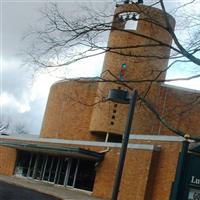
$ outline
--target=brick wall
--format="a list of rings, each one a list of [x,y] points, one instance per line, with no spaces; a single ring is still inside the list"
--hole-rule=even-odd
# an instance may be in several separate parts
[[[113,25],[116,28],[120,29],[118,30],[113,29],[110,34],[108,42],[108,46],[114,48],[115,53],[111,52],[107,52],[105,56],[103,68],[103,78],[111,80],[115,80],[119,75],[122,64],[126,63],[127,66],[124,80],[131,80],[136,82],[127,84],[133,89],[137,89],[142,96],[149,90],[145,97],[154,104],[157,104],[158,98],[158,94],[160,90],[160,83],[155,83],[151,85],[150,82],[141,82],[141,80],[153,80],[158,76],[159,72],[167,67],[168,59],[159,59],[164,57],[168,57],[170,53],[170,49],[165,46],[154,46],[157,44],[154,40],[158,40],[166,44],[170,45],[172,40],[170,34],[166,30],[155,24],[155,21],[162,26],[165,26],[165,20],[163,12],[161,10],[154,8],[149,8],[142,5],[140,6],[132,4],[126,4],[116,8]],[[95,106],[93,112],[90,125],[90,130],[94,132],[109,132],[119,134],[123,132],[127,114],[127,106],[121,105],[116,105],[110,102],[102,103]],[[147,110],[140,102],[137,107],[135,118],[139,119],[134,121],[135,126],[134,128],[136,133],[140,134],[145,132],[149,133],[151,131],[152,125],[156,119]],[[140,14],[140,19],[136,30],[124,31],[122,23],[118,19],[118,13],[135,12]],[[127,88],[118,84],[110,83],[99,83],[98,88],[97,96],[103,96],[107,97],[109,90],[115,88],[127,89]],[[173,28],[175,23],[173,17],[168,16]],[[157,78],[159,79],[164,79],[166,73],[162,73],[163,74]],[[140,127],[141,119],[146,128]],[[115,109],[117,113],[113,113]],[[113,115],[116,119],[112,119]],[[139,36],[144,34],[144,37]],[[149,38],[153,38],[153,40],[149,39]],[[112,73],[111,75],[108,70]]]
[[[160,200],[169,200],[171,189],[172,183],[174,180],[180,147],[180,143],[176,142],[134,141],[139,144],[145,143],[148,144],[157,144],[161,145],[161,151],[159,152],[144,150],[128,149],[126,160],[123,173],[119,195],[119,200]],[[97,168],[97,173],[93,193],[94,196],[102,197],[106,199],[110,199],[111,198],[114,181],[116,167],[118,163],[119,153],[119,149],[111,149],[106,155],[104,160]]]
[[[65,81],[59,82],[53,85],[51,89],[44,117],[40,136],[43,137],[66,139],[87,140],[92,140],[92,136],[89,132],[89,126],[91,114],[93,107],[91,104],[93,104],[96,93],[96,88],[97,84],[93,80],[91,83],[82,81],[83,82],[76,81],[70,80],[72,81]]]
[[[9,176],[13,175],[16,160],[17,152],[15,149],[11,148],[4,147],[0,147],[0,173],[1,175],[5,175]]]

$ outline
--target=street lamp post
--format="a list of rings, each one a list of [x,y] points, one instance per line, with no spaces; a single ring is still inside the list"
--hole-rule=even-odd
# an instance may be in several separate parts
[[[119,160],[117,168],[116,173],[113,190],[112,195],[112,200],[117,200],[120,186],[123,169],[125,161],[128,144],[131,127],[133,118],[134,111],[137,99],[137,91],[134,91],[129,97],[129,93],[127,91],[121,90],[113,89],[109,91],[108,100],[110,100],[114,102],[125,104],[129,104],[129,107],[127,120],[123,136],[121,149],[120,152]]]

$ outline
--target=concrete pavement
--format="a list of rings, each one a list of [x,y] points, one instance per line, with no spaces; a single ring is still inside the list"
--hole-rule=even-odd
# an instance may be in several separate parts
[[[29,179],[21,177],[17,177],[13,176],[12,177],[0,175],[0,181],[6,182],[7,183],[16,185],[31,189],[32,189],[39,192],[54,196],[63,200],[102,200],[104,199],[96,198],[91,196],[91,193],[87,192],[85,192],[74,189],[65,188],[61,186],[57,186],[50,183],[38,181],[33,179]]]
[[[0,181],[0,200],[61,200],[59,199],[46,194],[40,193],[36,191],[22,187],[11,184],[6,183],[2,181]]]

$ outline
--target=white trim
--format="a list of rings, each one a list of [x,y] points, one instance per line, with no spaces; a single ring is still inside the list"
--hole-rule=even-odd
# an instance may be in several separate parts
[[[142,144],[128,144],[128,148],[131,149],[145,150],[156,151],[160,151],[161,147],[160,145],[156,145]],[[118,146],[121,147],[121,144]]]
[[[37,138],[39,139],[33,138],[34,139],[28,138],[24,138],[4,136],[0,136],[0,139],[14,140],[32,142],[44,142],[56,144],[60,144],[77,145],[91,146],[100,147],[104,147],[119,148],[121,147],[121,143],[116,143],[106,142],[108,143],[102,142],[89,141],[71,140],[58,139],[42,138]],[[160,150],[160,146],[159,145],[141,144],[130,144],[129,143],[128,148],[133,149],[148,150],[155,151],[153,150],[158,151]]]
[[[89,82],[93,82],[97,83],[100,79],[101,78],[94,76],[96,77],[80,77],[70,78],[59,80],[53,83],[52,86],[56,85],[60,83],[65,83],[66,82],[67,83],[71,81],[85,82],[84,81],[86,82],[89,81],[88,84]]]
[[[173,142],[180,142],[184,141],[184,138],[179,136],[175,136],[159,135],[143,135],[131,134],[129,137],[129,139],[136,140],[145,140],[158,141]]]

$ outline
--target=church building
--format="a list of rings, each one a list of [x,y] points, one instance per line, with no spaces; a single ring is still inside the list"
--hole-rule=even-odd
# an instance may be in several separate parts
[[[184,200],[194,200],[200,193],[200,173],[198,169],[186,167],[187,163],[191,162],[195,166],[200,167],[198,163],[200,148],[189,143],[189,161],[185,162],[185,158],[181,152],[185,143],[193,142],[175,134],[173,130],[180,130],[184,133],[198,136],[199,132],[200,107],[197,102],[198,92],[169,85],[163,83],[167,70],[172,42],[172,37],[167,26],[175,29],[175,21],[173,17],[159,9],[139,3],[126,2],[117,5],[113,17],[112,25],[107,46],[110,50],[106,52],[103,65],[101,78],[84,78],[58,81],[52,85],[49,96],[39,137],[0,135],[0,175],[15,176],[49,182],[65,187],[88,191],[94,196],[104,199],[111,199],[116,173],[128,112],[128,105],[117,102],[108,101],[107,98],[110,90],[115,89],[129,92],[138,91],[139,96],[136,104],[126,157],[118,196],[118,200],[183,200],[177,198],[178,187],[183,189]],[[183,166],[186,184],[182,186],[180,181]]]

